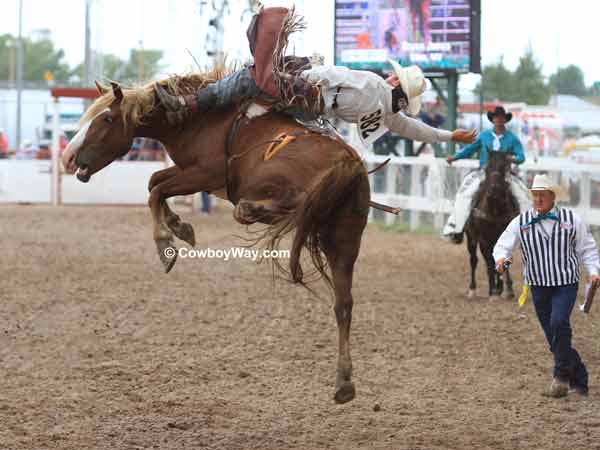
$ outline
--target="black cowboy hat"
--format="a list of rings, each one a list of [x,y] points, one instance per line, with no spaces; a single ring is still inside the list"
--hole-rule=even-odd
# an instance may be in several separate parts
[[[487,112],[487,116],[490,122],[494,122],[493,121],[494,116],[499,115],[503,115],[505,118],[507,123],[508,122],[512,119],[512,113],[507,113],[503,107],[501,106],[497,106],[494,111],[489,111]]]

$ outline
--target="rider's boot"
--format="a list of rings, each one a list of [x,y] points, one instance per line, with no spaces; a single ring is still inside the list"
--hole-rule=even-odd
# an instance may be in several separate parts
[[[453,233],[449,235],[450,241],[451,242],[455,244],[461,244],[463,241],[463,233],[461,232],[459,233]]]
[[[221,107],[237,103],[245,99],[257,96],[260,92],[248,68],[245,68],[206,86],[206,87],[198,89],[197,94],[175,96],[170,94],[158,83],[154,84],[155,91],[158,99],[165,109],[168,122],[172,125],[181,125],[190,117],[199,112],[204,112],[212,109],[216,107]]]

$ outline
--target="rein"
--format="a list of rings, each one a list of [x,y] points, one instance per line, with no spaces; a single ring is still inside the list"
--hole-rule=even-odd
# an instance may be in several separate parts
[[[319,133],[308,129],[297,130],[290,132],[282,132],[273,139],[260,142],[252,146],[243,152],[238,154],[232,154],[234,144],[241,127],[250,124],[255,117],[250,118],[246,115],[247,107],[242,106],[238,111],[228,132],[226,140],[225,151],[225,157],[226,161],[225,170],[225,182],[227,199],[234,204],[231,194],[232,190],[230,172],[230,166],[233,161],[243,157],[260,147],[269,145],[262,160],[267,161],[288,144],[300,137],[321,136],[325,136],[341,145],[351,158],[361,159],[355,149],[350,146],[341,138],[326,132]],[[384,166],[387,162],[380,166]],[[382,167],[378,167],[377,170]]]
[[[225,167],[225,175],[226,195],[228,200],[234,204],[231,198],[231,188],[230,183],[229,168],[230,162],[232,158],[231,154],[232,148],[238,133],[242,125],[242,120],[247,119],[245,115],[245,111],[238,111],[238,112],[229,130],[226,141],[225,150],[225,158],[226,162]]]
[[[481,203],[485,200],[489,200],[488,190],[489,188],[487,181],[491,179],[493,175],[498,175],[502,176],[502,172],[498,170],[494,170],[487,174],[478,193],[477,192],[478,197],[477,202],[474,206],[472,212],[473,217],[490,222],[504,222],[513,218],[513,216],[510,211],[511,206],[510,201],[511,194],[510,189],[510,183],[506,182],[507,189],[504,192],[504,197],[503,202],[508,212],[499,216],[492,215],[490,212],[481,207]],[[489,201],[485,203],[489,205]]]

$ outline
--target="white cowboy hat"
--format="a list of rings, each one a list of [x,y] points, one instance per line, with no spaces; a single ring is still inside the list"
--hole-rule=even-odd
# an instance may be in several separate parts
[[[534,178],[531,188],[529,190],[530,194],[534,191],[543,191],[545,190],[553,192],[555,195],[555,201],[567,201],[569,197],[567,192],[564,187],[554,183],[546,174],[537,174]]]
[[[404,68],[397,62],[390,59],[388,61],[392,66],[400,81],[401,86],[408,98],[408,113],[414,116],[418,114],[421,108],[422,95],[427,88],[427,82],[422,71],[418,66],[414,65]]]

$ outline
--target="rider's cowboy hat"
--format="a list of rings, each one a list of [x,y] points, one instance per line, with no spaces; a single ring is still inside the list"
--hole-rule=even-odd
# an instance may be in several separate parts
[[[505,121],[508,122],[512,119],[512,113],[507,113],[503,107],[501,106],[497,106],[494,111],[489,111],[487,112],[487,116],[490,122],[494,122],[493,121],[494,116],[501,115],[505,117]]]
[[[309,58],[310,64],[313,66],[323,66],[324,64],[324,56],[315,51]]]
[[[388,60],[392,67],[400,82],[402,89],[407,96],[408,100],[408,106],[407,110],[410,115],[415,116],[419,113],[421,106],[422,96],[427,88],[427,83],[424,75],[422,71],[418,66],[414,65],[404,68],[397,62],[393,60]]]
[[[534,178],[531,188],[529,190],[531,195],[533,191],[552,191],[555,195],[555,201],[564,201],[568,200],[568,195],[564,187],[554,183],[546,174],[537,174]]]

